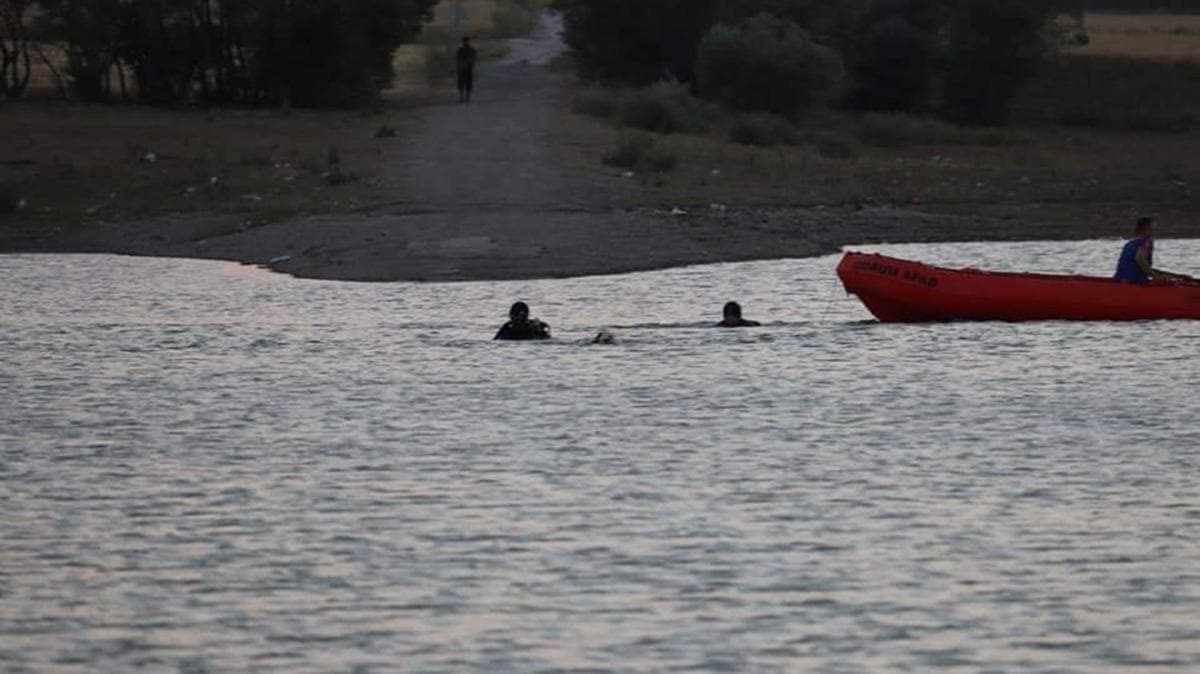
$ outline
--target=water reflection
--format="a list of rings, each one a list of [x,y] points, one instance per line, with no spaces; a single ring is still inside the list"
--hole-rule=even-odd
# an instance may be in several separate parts
[[[832,259],[715,266],[615,277],[496,284],[366,285],[300,281],[225,264],[87,256],[1,257],[0,422],[0,661],[6,671],[687,671],[1184,671],[1200,667],[1200,535],[1194,352],[1200,330],[1196,323],[879,326],[835,284]],[[889,247],[885,251],[952,265],[1108,272],[1113,245],[1056,243]],[[495,344],[489,338],[515,298],[527,299],[560,337],[551,344]],[[731,297],[769,324],[752,332],[708,329]],[[1171,241],[1159,255],[1200,261],[1200,243]],[[617,346],[587,344],[602,327],[617,331]]]

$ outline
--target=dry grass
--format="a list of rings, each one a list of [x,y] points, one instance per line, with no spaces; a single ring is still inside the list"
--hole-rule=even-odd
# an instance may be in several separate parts
[[[1066,48],[1066,52],[1075,54],[1153,60],[1182,61],[1200,62],[1200,15],[1127,15],[1088,13],[1085,20],[1086,29],[1091,41],[1087,46]]]
[[[0,144],[0,183],[14,186],[25,205],[16,215],[19,219],[72,223],[94,219],[119,219],[170,212],[204,211],[245,213],[248,218],[273,218],[300,211],[336,211],[363,207],[397,199],[399,181],[394,169],[404,142],[391,136],[403,135],[408,111],[393,106],[375,114],[348,111],[176,110],[114,106],[80,106],[55,102],[8,103],[1,114],[7,142]]]
[[[1064,209],[1084,218],[1100,204],[1151,204],[1153,209],[1195,212],[1200,170],[1194,159],[1200,151],[1200,137],[1144,133],[1100,134],[1049,128],[1030,132],[1032,142],[1008,146],[924,145],[894,149],[864,147],[858,159],[841,160],[822,157],[815,144],[761,148],[734,144],[712,134],[658,136],[658,145],[679,159],[672,174],[634,176],[656,187],[645,204],[660,207],[708,208],[712,203],[734,206],[840,206],[848,204],[885,204],[918,205],[931,210],[1001,213]],[[599,158],[618,144],[622,131],[605,122],[573,114],[568,122],[583,141],[572,148],[571,162],[581,167],[602,171]]]

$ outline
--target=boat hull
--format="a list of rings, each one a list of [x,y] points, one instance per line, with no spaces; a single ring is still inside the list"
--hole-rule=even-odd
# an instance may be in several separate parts
[[[1035,321],[1040,320],[1113,321],[1176,319],[1200,319],[1200,284],[1179,282],[1135,285],[1097,277],[987,272],[969,269],[953,270],[880,255],[848,252],[838,266],[837,273],[849,293],[856,295],[876,318],[884,322],[976,321]]]

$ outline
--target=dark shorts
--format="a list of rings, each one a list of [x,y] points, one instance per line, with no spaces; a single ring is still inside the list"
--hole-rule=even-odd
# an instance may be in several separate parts
[[[473,89],[473,69],[460,69],[458,72],[458,90],[469,92]]]

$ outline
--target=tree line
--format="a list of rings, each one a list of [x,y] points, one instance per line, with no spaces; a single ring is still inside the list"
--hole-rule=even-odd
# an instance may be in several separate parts
[[[18,98],[26,92],[35,63],[44,65],[68,92],[85,102],[127,99],[149,104],[205,103],[224,104],[287,104],[305,107],[352,106],[375,99],[393,78],[392,55],[396,47],[416,36],[438,0],[0,0],[0,98]]]
[[[587,79],[642,85],[666,79],[687,83],[695,93],[735,108],[766,111],[793,117],[823,103],[870,111],[935,112],[957,121],[990,124],[1006,122],[1014,98],[1048,50],[1053,15],[1076,8],[1080,1],[1014,0],[679,0],[557,0],[566,18],[566,36],[581,75]]]

